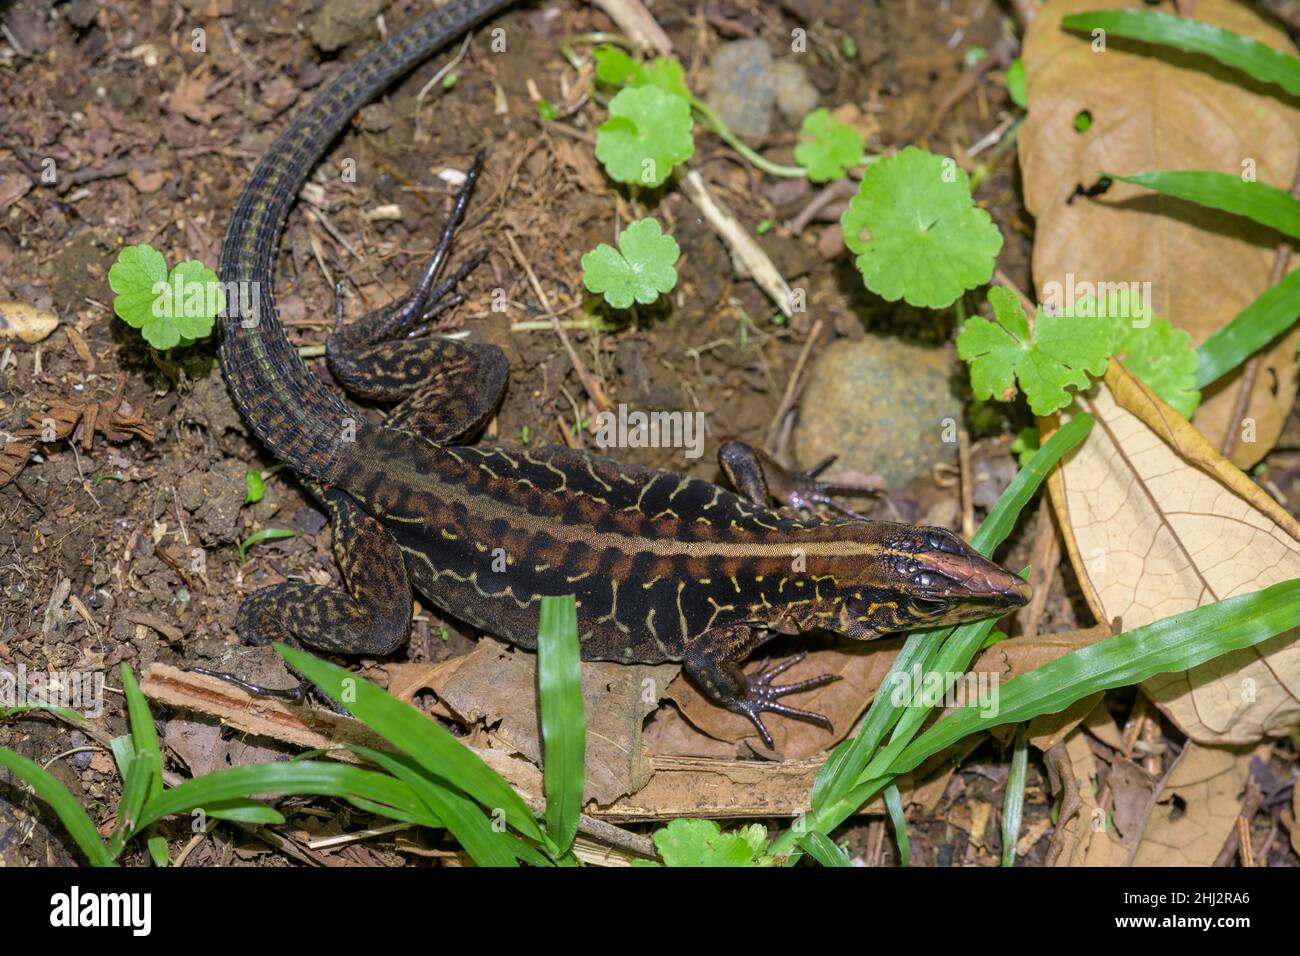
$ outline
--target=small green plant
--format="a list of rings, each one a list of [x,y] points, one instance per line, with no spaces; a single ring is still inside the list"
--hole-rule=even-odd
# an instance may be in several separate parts
[[[690,157],[694,151],[690,105],[683,98],[666,92],[656,86],[627,87],[614,96],[609,105],[609,117],[597,130],[596,155],[612,178],[619,182],[653,188],[662,184],[676,166]]]
[[[845,245],[856,255],[856,264],[868,289],[893,302],[901,298],[913,305],[934,308],[948,307],[965,291],[988,282],[993,274],[995,260],[1002,247],[1002,235],[987,212],[974,204],[967,175],[951,160],[911,146],[894,156],[874,162],[865,172],[858,192],[841,217]]]
[[[113,305],[115,313],[132,327],[138,330],[149,345],[161,351],[187,346],[211,334],[216,316],[225,309],[225,296],[216,275],[199,261],[189,260],[177,264],[169,273],[163,255],[147,244],[123,247],[108,274],[109,283],[115,294]]]
[[[244,500],[244,504],[254,504],[260,502],[265,494],[265,481],[262,472],[251,470],[245,474],[246,495]]]
[[[590,292],[603,295],[608,305],[620,309],[630,308],[635,303],[647,305],[656,301],[659,295],[671,291],[677,283],[676,262],[680,254],[679,246],[671,236],[664,234],[657,220],[648,217],[631,223],[617,236],[618,249],[602,243],[581,258],[584,285]]]
[[[806,171],[810,181],[819,183],[837,179],[845,175],[849,168],[861,165],[867,160],[864,154],[865,141],[857,131],[823,107],[814,110],[805,116],[801,124],[800,139],[794,150],[794,158]]]
[[[245,538],[238,546],[241,560],[246,560],[247,551],[253,546],[264,541],[292,538],[297,535],[293,530],[280,528],[263,528]]]
[[[1174,328],[1166,319],[1151,317],[1144,302],[1125,287],[1104,301],[1087,295],[1057,314],[1038,307],[1032,328],[1016,294],[1004,287],[993,287],[987,295],[995,316],[993,321],[977,316],[967,320],[957,338],[958,355],[969,363],[972,389],[979,400],[1012,401],[1020,387],[1036,415],[1047,415],[1072,401],[1068,389],[1088,388],[1091,376],[1102,375],[1112,354],[1185,417],[1190,417],[1201,397],[1195,387],[1197,359],[1188,333]]]
[[[671,867],[737,867],[770,866],[776,861],[767,854],[767,830],[763,825],[755,823],[723,833],[715,821],[701,819],[676,819],[654,833],[654,843],[664,864]],[[635,861],[637,866],[655,866],[660,865],[649,861]]]
[[[1008,91],[1013,103],[1024,111],[1028,108],[1026,81],[1023,60],[1017,57],[1011,64],[1006,73],[1006,83]]]

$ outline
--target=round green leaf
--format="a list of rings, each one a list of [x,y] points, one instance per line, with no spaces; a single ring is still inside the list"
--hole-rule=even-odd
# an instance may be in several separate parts
[[[889,301],[903,299],[914,306],[944,308],[966,291],[990,281],[1003,239],[987,212],[974,205],[967,175],[951,160],[911,146],[893,157],[877,161],[866,170],[857,196],[852,199],[841,219],[845,245],[857,255],[856,263],[868,288]]]
[[[675,166],[690,157],[694,151],[690,105],[683,97],[668,93],[656,86],[646,86],[622,89],[609,103],[610,118],[597,129],[596,154],[610,176],[619,182],[655,188],[666,180]]]

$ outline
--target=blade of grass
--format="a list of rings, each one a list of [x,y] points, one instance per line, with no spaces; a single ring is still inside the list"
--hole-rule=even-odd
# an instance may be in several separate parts
[[[905,773],[948,746],[970,734],[1003,724],[1026,721],[1038,715],[1058,713],[1079,699],[1104,690],[1136,684],[1156,674],[1185,671],[1227,653],[1250,647],[1297,626],[1300,621],[1300,579],[1293,579],[1253,593],[1230,598],[1175,615],[1079,649],[1012,680],[1000,688],[998,714],[984,718],[978,709],[964,708],[951,713],[918,737],[886,770],[891,774]]]
[[[1011,531],[1020,513],[1057,462],[1085,438],[1094,423],[1091,416],[1083,414],[1074,417],[1052,435],[1017,474],[972,538],[971,545],[984,556],[991,556]],[[812,804],[814,811],[836,801],[854,786],[886,734],[898,721],[905,708],[892,704],[891,695],[877,693],[860,730],[853,739],[838,746],[819,772],[814,785]],[[918,667],[924,672],[939,649],[957,629],[946,628],[910,634],[881,686],[891,686],[897,675],[911,672]]]
[[[1293,96],[1300,96],[1300,61],[1258,41],[1206,23],[1153,11],[1123,10],[1099,10],[1063,17],[1062,28],[1086,32],[1101,29],[1107,33],[1208,56],[1261,82],[1277,85]]]
[[[114,866],[114,860],[106,848],[89,816],[76,799],[54,776],[29,759],[5,748],[0,748],[0,765],[8,769],[13,775],[27,783],[53,810],[65,828],[93,866]]]
[[[1135,184],[1169,196],[1243,216],[1294,238],[1300,238],[1300,202],[1288,192],[1265,183],[1244,180],[1240,175],[1209,171],[1153,171],[1126,176],[1104,173],[1109,178]]]
[[[1196,374],[1196,387],[1203,389],[1243,363],[1251,356],[1292,327],[1300,316],[1300,269],[1289,273],[1279,282],[1264,292],[1226,325],[1218,329],[1197,349],[1198,367]]]
[[[541,727],[543,742],[547,832],[561,852],[567,850],[576,836],[584,788],[585,726],[575,596],[542,597],[538,641],[537,673],[539,690]]]
[[[232,800],[250,798],[255,795],[320,795],[347,799],[368,812],[375,812],[396,820],[441,828],[443,823],[432,815],[407,784],[382,773],[346,764],[321,761],[291,761],[282,763],[250,765],[215,771],[166,790],[159,796],[147,802],[141,813],[139,825],[144,826],[171,815],[222,806]]]
[[[802,837],[798,845],[817,861],[820,865],[828,867],[848,867],[852,865],[842,849],[821,832],[814,831]]]
[[[298,649],[276,644],[276,649],[290,664],[319,686],[330,697],[346,707],[369,727],[431,773],[458,788],[490,810],[501,809],[509,823],[526,836],[544,844],[545,838],[528,808],[511,786],[476,754],[461,743],[435,721],[408,704],[398,700],[376,685],[332,664]]]
[[[908,867],[910,863],[910,847],[906,819],[901,801],[901,797],[896,784],[891,783],[884,789],[884,798],[887,810],[894,828],[897,846],[899,851],[899,859],[901,867]]]
[[[516,867],[516,860],[505,831],[495,832],[478,805],[463,794],[443,785],[440,779],[432,778],[411,759],[354,744],[350,749],[378,765],[411,788],[418,798],[427,804],[430,811],[445,823],[447,829],[479,866]]]
[[[134,820],[145,801],[161,794],[163,787],[161,753],[155,725],[146,699],[140,690],[132,671],[126,663],[121,663],[121,672],[136,760],[132,766],[146,773],[145,798],[133,806],[129,820]],[[146,847],[155,865],[165,866],[168,861],[166,841],[152,832],[146,835]]]
[[[1004,799],[1002,826],[1002,849],[1001,866],[1014,867],[1018,837],[1022,822],[1027,769],[1027,725],[1022,723],[1017,727]]]
[[[212,819],[267,825],[279,825],[285,822],[284,816],[275,809],[262,802],[245,798],[237,798],[217,803],[209,803],[203,808],[207,816]]]

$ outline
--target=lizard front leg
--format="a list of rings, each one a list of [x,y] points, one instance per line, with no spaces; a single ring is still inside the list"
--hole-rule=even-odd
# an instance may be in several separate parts
[[[718,454],[721,467],[736,490],[755,504],[770,506],[773,498],[791,508],[812,511],[820,504],[853,518],[864,517],[834,501],[834,495],[859,496],[877,494],[883,489],[875,485],[827,482],[819,479],[819,475],[835,461],[835,456],[829,457],[813,468],[797,472],[790,471],[765,452],[739,441],[730,441],[721,446]]]
[[[746,676],[739,666],[751,652],[767,640],[767,636],[758,636],[752,626],[739,624],[708,631],[688,643],[683,659],[683,667],[690,678],[711,701],[730,710],[744,715],[754,724],[767,747],[773,749],[773,741],[760,716],[765,711],[817,724],[829,730],[833,728],[828,718],[821,714],[788,706],[779,702],[780,697],[822,687],[839,679],[839,675],[826,674],[790,685],[771,685],[773,679],[807,655],[801,653],[752,676]]]

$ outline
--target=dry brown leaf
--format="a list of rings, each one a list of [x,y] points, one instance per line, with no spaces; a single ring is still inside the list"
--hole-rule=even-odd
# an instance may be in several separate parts
[[[1125,631],[1227,597],[1246,594],[1300,575],[1300,525],[1257,486],[1217,454],[1200,433],[1114,361],[1103,382],[1075,403],[1097,419],[1088,438],[1051,477],[1050,485],[1068,552],[1087,600],[1099,621],[1121,620]],[[1142,685],[1150,697],[1179,728],[1199,742],[1243,744],[1291,732],[1300,720],[1300,629],[1292,629],[1256,646],[1222,656],[1188,672],[1155,676]]]
[[[1056,854],[1047,861],[1052,866],[1122,866],[1129,852],[1113,828],[1108,826],[1106,812],[1098,803],[1099,794],[1097,761],[1082,730],[1077,729],[1066,738],[1065,751],[1081,805],[1079,811],[1058,824],[1058,832],[1054,834],[1052,847]]]
[[[1241,811],[1242,795],[1248,776],[1252,752],[1247,749],[1204,747],[1189,741],[1165,777],[1131,861],[1135,866],[1212,866]],[[1266,756],[1266,745],[1254,752]]]
[[[586,719],[585,798],[605,805],[642,787],[650,777],[651,767],[645,753],[642,728],[645,717],[657,707],[661,691],[676,670],[677,665],[629,665],[599,661],[582,663],[582,680]],[[466,721],[499,722],[493,735],[539,765],[541,760],[536,691],[536,657],[485,636],[443,685],[439,697]]]
[[[6,301],[0,303],[0,339],[9,338],[16,338],[30,344],[38,343],[50,335],[59,324],[59,318],[53,310],[38,307],[22,302]]]
[[[1300,155],[1300,117],[1293,105],[1267,88],[1241,82],[1237,74],[1206,59],[1111,38],[1105,53],[1093,53],[1089,37],[1059,28],[1063,15],[1101,8],[1143,6],[1136,0],[1056,0],[1042,8],[1027,32],[1023,49],[1029,110],[1018,140],[1026,206],[1036,219],[1032,272],[1044,298],[1046,283],[1113,282],[1149,282],[1154,313],[1187,330],[1198,345],[1268,288],[1275,255],[1276,234],[1234,216],[1158,195],[1119,181],[1104,195],[1090,200],[1074,193],[1095,184],[1103,171],[1120,174],[1172,169],[1201,169],[1241,174],[1245,161],[1253,162],[1259,181],[1288,190]],[[1254,465],[1276,441],[1297,393],[1296,347],[1299,327],[1266,350],[1247,413],[1256,423],[1256,441],[1236,443],[1232,460],[1242,467]],[[1198,0],[1195,18],[1253,37],[1295,55],[1286,34],[1231,0]],[[1240,370],[1209,391],[1194,420],[1215,446],[1220,448],[1240,386]],[[1076,115],[1085,111],[1093,117],[1090,129],[1079,135],[1072,126]]]

